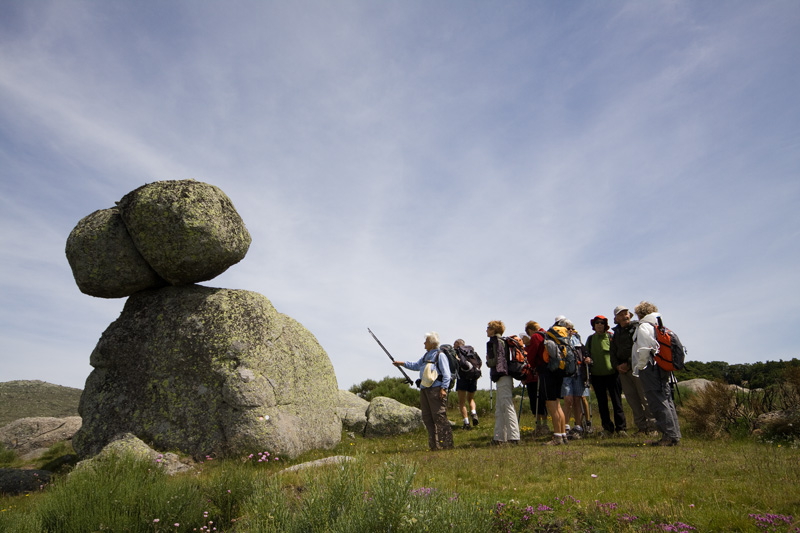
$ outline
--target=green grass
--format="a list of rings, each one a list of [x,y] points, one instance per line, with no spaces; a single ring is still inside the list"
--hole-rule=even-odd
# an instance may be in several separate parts
[[[293,461],[213,460],[201,465],[198,473],[167,477],[153,464],[108,459],[95,469],[62,476],[42,492],[26,496],[0,498],[0,531],[18,532],[49,531],[212,531],[339,531],[796,531],[800,521],[800,450],[790,446],[739,439],[710,440],[692,436],[688,429],[680,446],[671,448],[650,447],[635,437],[607,439],[587,438],[559,447],[545,446],[531,435],[532,416],[529,411],[522,416],[523,438],[519,446],[490,447],[494,419],[485,413],[478,427],[470,431],[455,429],[455,450],[430,453],[424,431],[387,439],[350,438],[346,433],[335,450],[311,452]],[[352,455],[358,459],[345,465],[279,474],[285,466],[332,455]],[[781,519],[792,515],[793,526]],[[450,418],[458,421],[458,414],[451,409]]]

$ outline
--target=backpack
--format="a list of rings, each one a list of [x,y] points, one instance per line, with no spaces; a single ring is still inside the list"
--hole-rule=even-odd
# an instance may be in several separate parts
[[[503,337],[506,344],[506,351],[508,363],[508,375],[515,379],[522,381],[528,380],[532,377],[533,369],[529,366],[523,343],[517,335]]]
[[[548,330],[545,339],[545,346],[544,359],[547,364],[548,369],[552,372],[560,372],[565,376],[571,376],[575,374],[577,369],[577,361],[578,357],[575,349],[569,342],[567,329],[560,326],[553,326]]]
[[[461,346],[455,349],[459,358],[458,373],[458,379],[471,380],[476,380],[480,378],[482,374],[481,370],[482,362],[481,358],[474,350],[473,346]]]
[[[459,364],[458,357],[455,350],[451,344],[444,344],[439,346],[439,354],[444,353],[447,357],[448,362],[451,375],[451,378],[448,390],[452,389],[455,385],[455,379]],[[438,363],[438,356],[437,358],[437,365]]]
[[[658,366],[664,370],[670,372],[683,369],[684,367],[686,349],[685,348],[676,334],[668,328],[664,327],[660,316],[657,317],[658,325],[654,327],[655,333],[655,337],[659,344],[659,350],[653,355]]]

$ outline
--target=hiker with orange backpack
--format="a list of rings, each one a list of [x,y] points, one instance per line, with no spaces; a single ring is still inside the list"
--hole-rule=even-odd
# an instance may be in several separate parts
[[[505,330],[505,326],[502,321],[494,320],[489,322],[486,330],[488,339],[485,363],[490,369],[490,377],[492,382],[496,383],[497,399],[495,410],[495,425],[494,436],[491,444],[497,445],[507,443],[518,444],[520,437],[519,427],[513,397],[513,379],[509,374],[508,348],[502,336]]]
[[[634,335],[634,345],[632,351],[632,358],[633,374],[639,377],[646,395],[649,407],[655,417],[657,429],[662,432],[662,439],[649,444],[663,446],[675,446],[680,442],[681,436],[678,418],[672,396],[669,382],[671,373],[661,368],[656,362],[656,355],[659,351],[660,345],[656,337],[656,329],[660,324],[660,315],[656,306],[650,302],[642,301],[634,310],[639,319],[639,324]]]

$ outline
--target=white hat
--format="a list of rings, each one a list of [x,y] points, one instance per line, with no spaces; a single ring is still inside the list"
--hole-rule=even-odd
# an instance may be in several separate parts
[[[629,313],[629,309],[627,307],[623,306],[618,306],[614,308],[613,316],[614,315],[615,316],[624,311],[628,311]]]

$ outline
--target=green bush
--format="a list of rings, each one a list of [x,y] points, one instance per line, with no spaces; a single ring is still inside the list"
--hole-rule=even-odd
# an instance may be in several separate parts
[[[379,382],[372,380],[367,380],[359,384],[352,386],[349,391],[368,401],[376,397],[388,397],[406,405],[417,407],[419,406],[419,389],[410,387],[404,378],[396,378],[387,376]]]
[[[16,463],[18,459],[18,455],[15,451],[6,449],[4,445],[0,443],[0,467],[7,467],[11,466]]]

